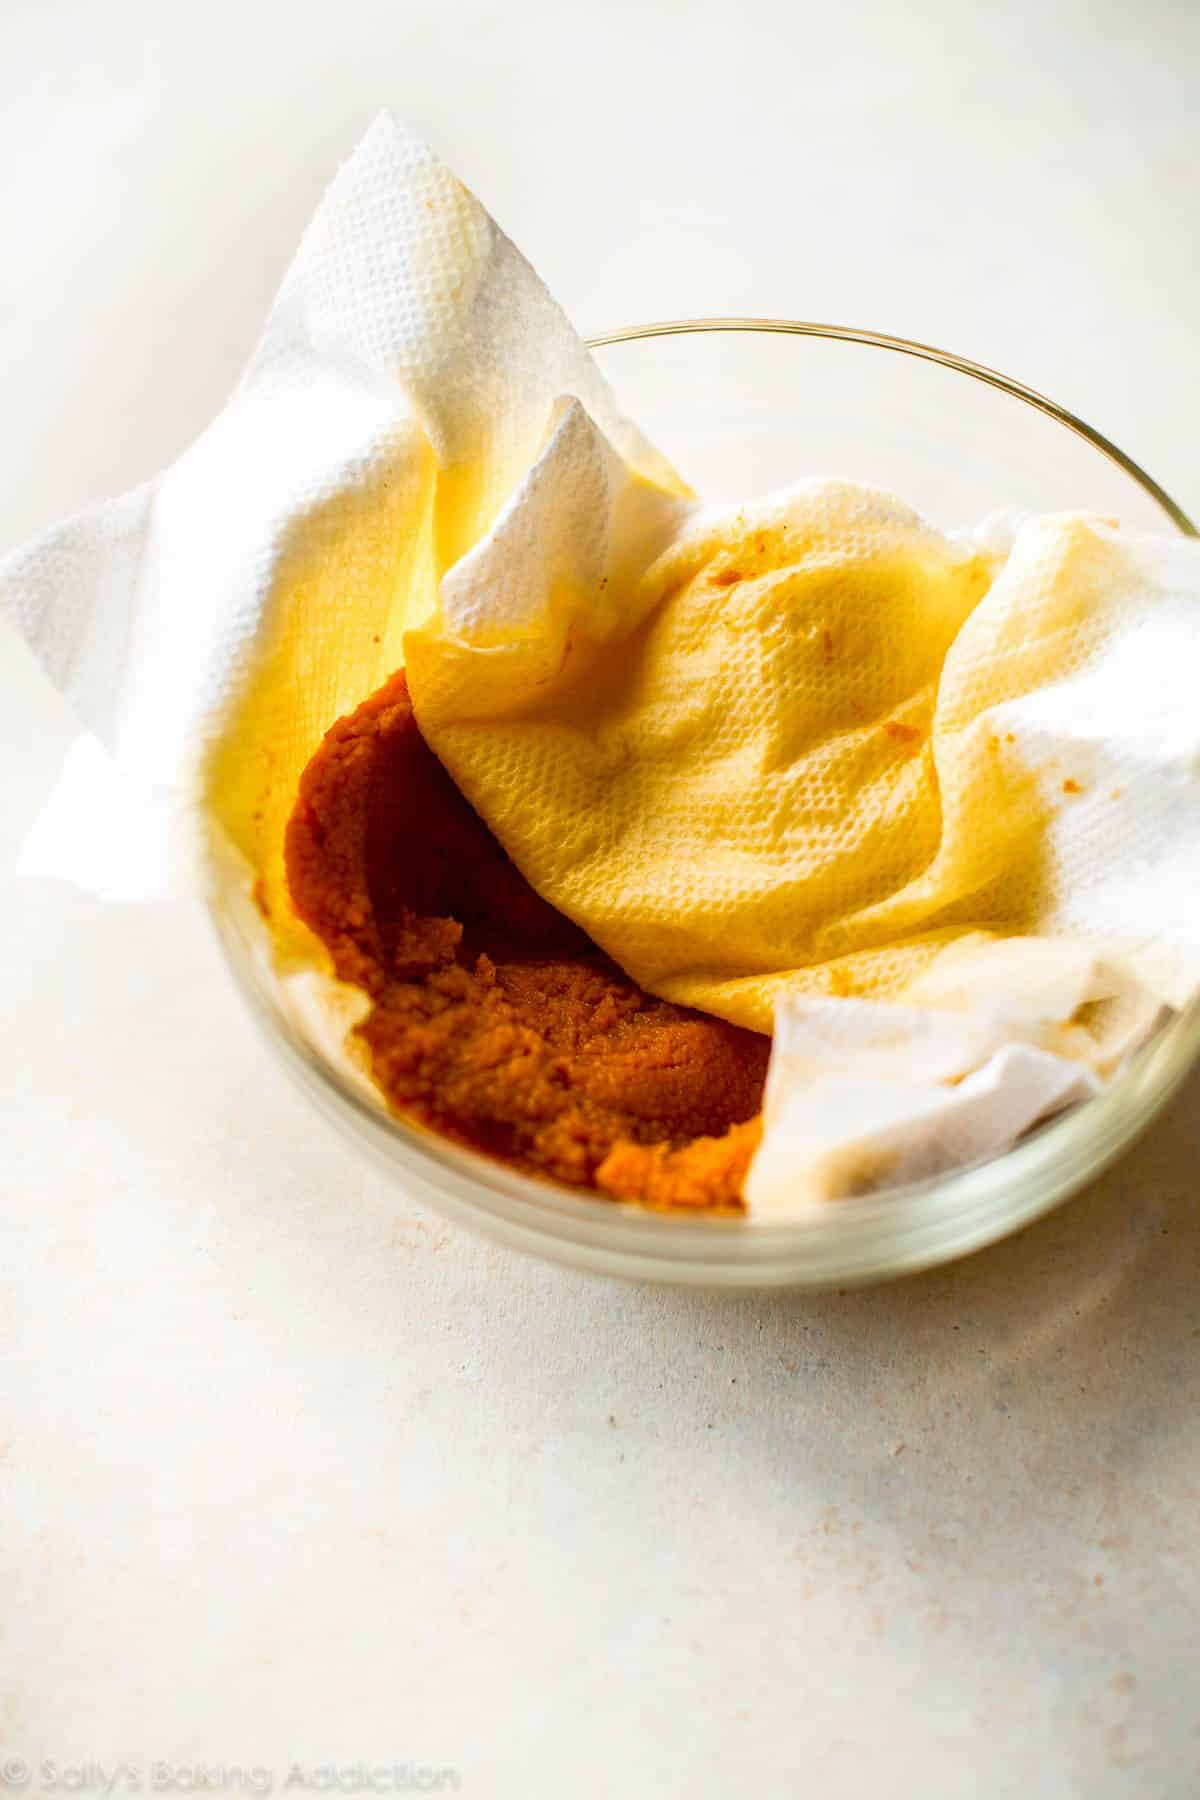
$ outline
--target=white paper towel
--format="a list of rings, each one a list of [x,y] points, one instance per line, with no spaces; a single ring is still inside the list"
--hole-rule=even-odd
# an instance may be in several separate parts
[[[1101,1090],[1100,1075],[1129,1044],[1127,1003],[1135,996],[1134,1037],[1142,1037],[1162,1008],[1138,983],[1082,946],[1050,940],[1020,939],[959,945],[920,984],[931,1004],[787,996],[779,1004],[764,1106],[764,1139],[747,1181],[746,1200],[759,1216],[791,1216],[851,1193],[924,1179],[999,1152],[1040,1119]],[[1091,1006],[1099,1027],[1069,1023]],[[1119,1018],[1125,1030],[1115,1037],[1109,1021]]]
[[[388,515],[390,542],[353,546],[397,567],[382,602],[414,619],[434,606],[437,579],[485,532],[540,447],[555,401],[574,395],[628,465],[677,489],[678,480],[619,410],[589,353],[532,269],[481,206],[425,144],[383,114],[335,179],[301,243],[249,366],[224,411],[175,464],[122,499],[91,507],[0,561],[0,602],[99,745],[77,750],[34,837],[24,866],[124,899],[189,889],[199,881],[197,811],[205,760],[277,623],[278,597],[299,551],[320,547],[323,513],[347,496],[368,495],[380,484],[408,492]],[[351,569],[343,610],[321,620],[327,656],[342,630],[360,628]],[[328,701],[317,644],[310,659],[313,702]],[[105,816],[117,821],[111,834],[93,828]]]

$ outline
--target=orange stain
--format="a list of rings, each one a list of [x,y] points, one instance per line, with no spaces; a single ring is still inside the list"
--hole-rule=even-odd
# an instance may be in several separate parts
[[[922,734],[919,729],[896,720],[889,720],[884,722],[882,729],[886,736],[899,743],[910,744],[919,740]]]

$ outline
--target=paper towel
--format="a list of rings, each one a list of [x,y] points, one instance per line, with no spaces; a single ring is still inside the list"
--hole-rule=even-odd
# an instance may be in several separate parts
[[[844,481],[809,479],[775,495],[680,516],[657,558],[645,540],[617,612],[596,568],[571,580],[538,536],[500,528],[445,582],[442,615],[406,637],[410,689],[423,735],[533,884],[653,993],[767,1031],[779,996],[796,991],[895,998],[955,939],[976,932],[1090,939],[1119,951],[1170,1004],[1192,992],[1200,966],[1200,913],[1190,904],[1200,870],[1200,716],[1189,696],[1200,646],[1200,543],[1143,537],[1081,513],[1021,521],[1006,552],[945,536],[891,495]],[[597,502],[558,485],[560,510],[582,537]],[[554,487],[556,445],[550,445],[530,486]],[[521,593],[520,627],[509,625],[509,588]]]
[[[335,179],[303,239],[246,372],[222,414],[174,465],[124,498],[90,508],[0,561],[0,602],[97,741],[72,756],[25,864],[122,898],[193,888],[202,880],[203,840],[213,809],[285,918],[280,840],[299,774],[326,727],[400,664],[402,631],[435,607],[438,579],[484,533],[541,446],[555,401],[574,395],[631,471],[678,494],[683,485],[617,407],[591,356],[536,275],[482,207],[425,144],[384,114]],[[113,820],[113,833],[95,830],[96,818]]]
[[[1033,939],[966,940],[951,949],[897,1002],[787,994],[779,1001],[764,1106],[764,1136],[746,1185],[746,1200],[758,1216],[791,1216],[849,1194],[922,1179],[982,1159],[1007,1147],[1041,1118],[1101,1091],[1103,1075],[1155,1025],[1163,1007],[1128,970],[1113,966],[1083,943]]]

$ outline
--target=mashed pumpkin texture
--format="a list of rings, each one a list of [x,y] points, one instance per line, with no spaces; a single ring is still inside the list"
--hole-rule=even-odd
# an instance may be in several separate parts
[[[291,904],[330,952],[335,974],[369,994],[373,1011],[358,1029],[377,1085],[398,1110],[452,1137],[536,1173],[664,1207],[739,1205],[743,1179],[759,1138],[759,1112],[770,1039],[648,996],[564,917],[537,896],[454,786],[419,734],[402,672],[329,732],[305,771],[285,839]]]

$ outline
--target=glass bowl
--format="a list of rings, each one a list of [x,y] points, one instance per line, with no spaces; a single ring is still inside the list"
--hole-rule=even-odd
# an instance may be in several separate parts
[[[1200,1049],[1200,1007],[1175,1017],[1100,1096],[1049,1122],[999,1158],[885,1195],[843,1201],[818,1217],[788,1222],[661,1214],[602,1200],[523,1176],[396,1118],[339,1055],[327,1023],[275,977],[264,927],[239,875],[232,871],[215,877],[209,908],[231,969],[270,1042],[322,1111],[397,1184],[452,1218],[517,1248],[605,1274],[726,1288],[847,1285],[926,1267],[983,1246],[1037,1218],[1094,1176],[1140,1132],[1182,1081]],[[971,525],[999,507],[1093,509],[1139,528],[1197,533],[1180,508],[1128,456],[1064,409],[1008,378],[937,349],[857,329],[778,320],[700,319],[632,327],[594,340],[592,346],[624,409],[666,453],[705,499],[746,499],[812,474],[846,477],[890,488],[943,528]]]

